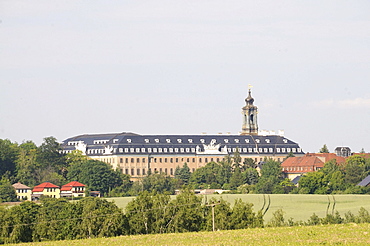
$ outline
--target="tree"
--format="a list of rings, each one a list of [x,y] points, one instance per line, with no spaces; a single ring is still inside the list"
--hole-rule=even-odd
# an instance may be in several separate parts
[[[155,174],[151,174],[146,177],[144,177],[142,181],[143,189],[149,191],[149,192],[154,191],[161,193],[167,192],[165,193],[173,194],[174,192],[174,183],[172,178],[168,176],[163,173],[153,173]]]
[[[13,179],[15,175],[16,165],[16,160],[18,155],[19,149],[18,144],[14,143],[7,139],[4,140],[0,139],[0,177],[6,174],[8,179]]]
[[[16,191],[12,185],[11,185],[10,181],[4,178],[0,181],[0,201],[5,202],[13,202],[18,200],[17,197]]]
[[[98,198],[87,197],[81,200],[77,203],[78,209],[76,210],[81,211],[81,221],[79,225],[79,237],[86,238],[105,237],[109,237],[127,234],[128,232],[128,224],[126,216],[123,213],[121,209],[116,206],[114,202],[108,202],[107,200]]]
[[[215,229],[220,230],[230,230],[231,222],[231,217],[232,211],[230,207],[230,203],[221,198],[218,202],[213,196],[207,204],[205,208],[205,222],[204,229],[208,231],[212,231],[213,227],[212,204],[214,204],[214,217]]]
[[[230,217],[231,226],[229,227],[232,229],[242,229],[251,228],[255,227],[259,225],[257,218],[252,208],[253,208],[253,204],[244,202],[240,199],[236,199],[233,207],[231,216]]]
[[[181,181],[180,182],[181,185],[187,185],[189,182],[191,175],[190,169],[187,164],[188,163],[184,163],[183,167],[181,168],[177,167],[175,171],[175,178],[176,178]]]
[[[315,172],[310,172],[300,178],[299,183],[299,193],[308,194],[327,194],[328,192],[328,185],[327,187],[328,181],[326,175],[322,172],[319,171]]]
[[[193,191],[189,190],[182,190],[179,195],[176,196],[176,199],[171,201],[167,210],[165,216],[167,220],[167,232],[186,232],[199,231],[203,222],[203,216],[202,211],[201,198],[195,195]]]
[[[153,202],[152,195],[147,191],[143,191],[132,201],[127,204],[126,209],[126,213],[128,221],[129,227],[129,234],[148,234],[153,233],[153,226],[155,222],[155,218],[154,213],[159,212],[153,209]]]
[[[255,169],[257,166],[255,160],[251,158],[245,158],[244,162],[243,163],[243,170],[247,170],[245,169],[251,168]]]
[[[246,183],[250,185],[256,185],[254,184],[258,183],[259,176],[258,171],[254,168],[248,168],[241,174],[243,174],[245,182]]]
[[[271,159],[267,159],[263,165],[262,168],[261,172],[261,176],[258,181],[256,185],[256,191],[259,193],[263,194],[280,193],[284,193],[284,189],[279,185],[283,178],[281,164],[278,162]]]
[[[235,166],[234,172],[231,177],[230,180],[230,187],[231,189],[235,189],[244,183],[243,177],[241,172],[239,166]]]
[[[33,234],[35,223],[37,220],[37,216],[40,205],[30,201],[22,202],[19,206],[12,206],[5,215],[1,224],[3,229],[1,233],[2,237],[6,238],[5,243],[12,243],[29,242],[33,241]]]
[[[106,194],[111,190],[116,187],[122,186],[123,182],[120,175],[109,166],[105,163],[100,161],[94,160],[86,160],[78,164],[73,164],[69,169],[67,177],[69,181],[77,180],[82,183],[88,186],[89,190],[95,190],[99,191],[104,194]]]
[[[323,146],[319,151],[319,153],[329,153],[329,151],[325,143]]]
[[[366,161],[364,157],[358,156],[351,156],[346,159],[345,170],[345,180],[347,183],[356,185],[357,184],[368,175],[368,173],[366,169]]]
[[[30,186],[34,186],[42,182],[40,181],[42,180],[37,179],[36,170],[41,167],[37,161],[37,147],[33,142],[29,141],[28,142],[22,143],[20,146],[18,157],[16,161],[16,166],[17,174],[16,179],[20,182],[26,185]]]

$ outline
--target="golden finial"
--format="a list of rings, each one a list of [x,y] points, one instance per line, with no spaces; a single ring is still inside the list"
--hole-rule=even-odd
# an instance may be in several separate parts
[[[254,87],[250,84],[248,84],[248,87],[249,91]]]

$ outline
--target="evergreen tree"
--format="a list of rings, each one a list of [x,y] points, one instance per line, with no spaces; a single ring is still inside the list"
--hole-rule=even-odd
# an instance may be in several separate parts
[[[234,170],[234,172],[231,177],[230,180],[230,187],[231,189],[235,189],[244,183],[243,177],[239,167],[237,165]]]
[[[329,151],[326,144],[322,145],[324,146],[319,150],[319,153],[329,153]]]

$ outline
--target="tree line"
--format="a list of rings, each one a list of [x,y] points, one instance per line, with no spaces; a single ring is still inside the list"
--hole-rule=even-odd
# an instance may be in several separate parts
[[[211,162],[191,173],[185,162],[182,167],[178,166],[175,170],[174,177],[167,176],[163,173],[154,173],[150,172],[144,177],[132,182],[129,175],[113,170],[109,164],[99,161],[90,159],[77,150],[67,154],[63,153],[60,145],[54,137],[47,137],[39,147],[30,140],[21,144],[13,143],[9,140],[0,140],[0,201],[16,201],[16,194],[11,184],[19,182],[31,187],[46,181],[53,183],[59,186],[75,180],[87,185],[88,190],[100,191],[103,196],[136,196],[142,191],[154,192],[169,194],[174,194],[175,190],[187,187],[193,189],[222,189],[227,190],[231,193],[248,193],[271,194],[296,193],[309,194],[327,194],[352,193],[359,194],[370,193],[370,188],[357,186],[361,180],[370,174],[370,158],[358,155],[347,158],[345,163],[339,164],[333,160],[326,163],[323,169],[315,172],[308,173],[301,178],[297,187],[288,179],[284,177],[280,162],[270,159],[266,159],[259,164],[260,172],[256,170],[257,164],[252,158],[246,158],[243,162],[238,151],[223,158],[221,162]]]
[[[240,199],[235,200],[233,206],[221,198],[217,201],[214,197],[207,202],[202,201],[202,197],[196,195],[190,190],[184,190],[173,199],[168,195],[143,191],[122,210],[113,203],[100,198],[87,197],[76,202],[70,202],[63,198],[58,199],[45,197],[41,199],[41,204],[27,201],[7,209],[0,207],[0,244],[7,243],[34,242],[56,240],[68,240],[126,235],[169,233],[194,232],[203,231],[243,229],[261,227],[296,226],[350,223],[370,223],[370,215],[366,209],[361,208],[357,215],[347,211],[343,218],[338,212],[328,213],[325,217],[321,218],[314,214],[306,221],[295,221],[291,218],[285,219],[283,210],[279,209],[274,212],[271,220],[265,223],[263,217],[269,207],[263,208],[255,212],[251,203],[244,202]]]

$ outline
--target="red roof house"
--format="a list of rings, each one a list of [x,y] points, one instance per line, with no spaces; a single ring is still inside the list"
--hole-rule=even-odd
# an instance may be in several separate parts
[[[60,191],[59,186],[53,184],[49,182],[45,182],[41,184],[34,187],[32,191],[32,200],[36,200],[42,195],[55,198],[59,198],[60,196]]]
[[[61,197],[84,197],[85,195],[85,185],[81,183],[76,181],[73,181],[61,187]]]
[[[324,167],[324,162],[318,157],[316,156],[306,155],[302,157],[290,157],[288,158],[281,164],[282,170],[286,177],[292,180],[296,177],[306,173],[309,172],[313,172],[318,170]]]

